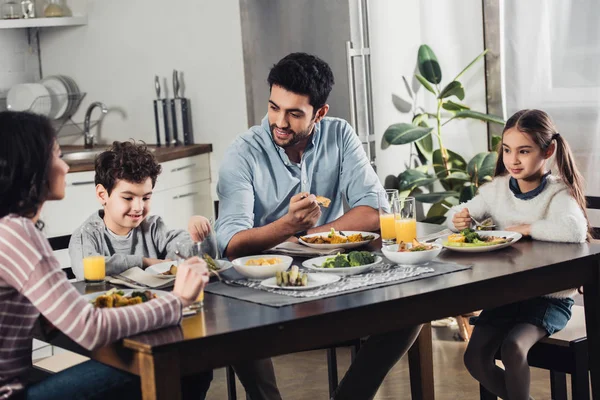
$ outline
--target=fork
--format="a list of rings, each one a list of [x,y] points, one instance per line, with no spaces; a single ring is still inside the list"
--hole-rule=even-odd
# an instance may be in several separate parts
[[[219,273],[215,270],[209,269],[209,275],[212,274],[217,277],[220,282],[225,283]],[[186,259],[179,251],[180,250],[175,250],[175,252],[174,252],[176,256],[183,260],[187,260]]]
[[[481,227],[485,226],[480,222],[470,215],[470,219],[474,222],[476,226],[483,226]],[[453,209],[447,205],[443,203],[440,203],[443,207],[449,210]]]

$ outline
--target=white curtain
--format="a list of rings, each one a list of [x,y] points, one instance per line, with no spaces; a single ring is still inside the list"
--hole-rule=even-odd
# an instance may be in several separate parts
[[[547,112],[555,122],[560,133],[566,138],[574,152],[577,163],[586,178],[587,195],[600,196],[600,23],[600,0],[504,0],[501,4],[501,15],[503,59],[503,74],[507,117],[523,108],[538,108]]]

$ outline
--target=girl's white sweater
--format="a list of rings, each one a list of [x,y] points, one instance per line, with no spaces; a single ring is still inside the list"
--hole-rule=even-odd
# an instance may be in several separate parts
[[[490,182],[481,186],[477,195],[472,200],[454,207],[447,214],[447,223],[450,229],[457,231],[452,221],[453,214],[467,207],[471,216],[478,220],[482,220],[487,217],[491,217],[499,230],[505,229],[511,226],[526,224],[531,225],[531,235],[533,239],[546,241],[580,243],[585,242],[587,237],[587,221],[583,212],[574,198],[570,195],[568,187],[558,178],[551,175],[547,177],[547,184],[543,191],[533,198],[528,200],[517,199],[509,187],[509,175],[496,177]],[[563,298],[574,296],[576,289],[553,293],[548,297]]]

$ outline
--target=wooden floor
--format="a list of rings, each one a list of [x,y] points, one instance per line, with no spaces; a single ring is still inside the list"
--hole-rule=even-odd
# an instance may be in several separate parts
[[[467,344],[453,340],[456,330],[448,328],[434,328],[434,340],[435,390],[436,400],[479,399],[478,384],[465,369],[462,358]],[[327,365],[325,351],[311,351],[273,358],[279,387],[284,400],[319,399],[328,399]],[[411,400],[410,392],[407,361],[404,357],[392,370],[377,393],[376,400]],[[550,400],[549,371],[532,369],[532,386],[531,395],[537,400]],[[213,400],[227,399],[227,393],[224,369],[215,370],[215,376],[206,399]],[[340,348],[338,352],[338,369],[340,378],[349,366],[350,349]],[[245,400],[243,388],[238,381],[237,386],[238,399]]]

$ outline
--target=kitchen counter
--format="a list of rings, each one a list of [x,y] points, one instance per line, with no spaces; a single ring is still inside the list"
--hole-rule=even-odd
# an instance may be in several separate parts
[[[166,147],[165,146],[159,147],[152,145],[148,145],[147,147],[152,150],[159,163],[173,160],[212,152],[212,144],[195,144],[184,146],[185,145]],[[65,160],[70,168],[69,172],[94,171],[94,158],[91,154],[89,158],[81,160]],[[87,150],[82,146],[66,145],[61,147],[63,154]],[[93,150],[100,150],[107,149],[111,145],[96,145]]]

